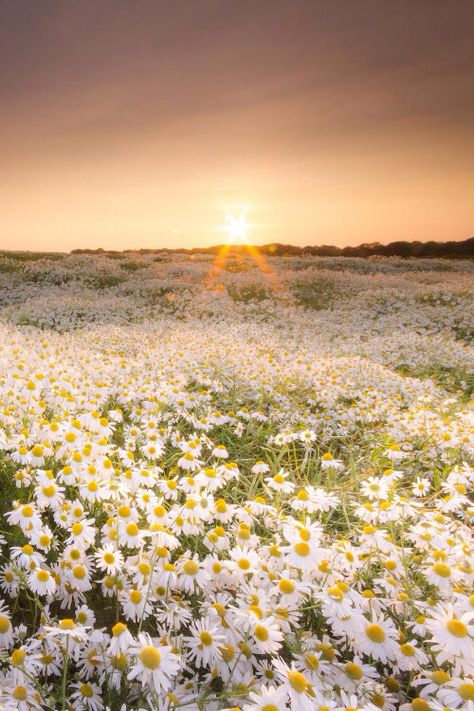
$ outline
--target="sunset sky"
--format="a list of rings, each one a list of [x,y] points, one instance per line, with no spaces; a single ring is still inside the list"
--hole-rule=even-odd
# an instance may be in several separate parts
[[[474,2],[468,0],[215,0],[0,0],[0,249],[68,250],[79,247],[127,248],[207,246],[225,241],[225,213],[246,209],[253,243],[335,244],[340,246],[372,241],[465,239],[474,233],[474,110]]]

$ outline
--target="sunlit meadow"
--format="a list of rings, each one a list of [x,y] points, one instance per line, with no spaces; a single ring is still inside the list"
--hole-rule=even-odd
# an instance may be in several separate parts
[[[474,709],[473,415],[469,405],[473,386],[473,264],[469,262],[260,257],[251,249],[246,256],[129,255],[5,255],[0,258],[0,471],[1,493],[0,640],[0,709],[278,711]]]

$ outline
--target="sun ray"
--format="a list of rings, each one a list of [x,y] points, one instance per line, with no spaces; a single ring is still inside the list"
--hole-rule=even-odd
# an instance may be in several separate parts
[[[224,268],[226,263],[227,258],[232,247],[238,247],[240,252],[242,248],[255,263],[257,267],[269,284],[272,291],[281,293],[285,290],[282,284],[260,250],[250,242],[246,232],[254,226],[247,222],[246,213],[242,210],[237,216],[227,212],[225,216],[226,224],[222,227],[229,235],[229,239],[219,250],[214,260],[208,276],[207,284],[209,289],[217,289],[216,281],[219,274]]]

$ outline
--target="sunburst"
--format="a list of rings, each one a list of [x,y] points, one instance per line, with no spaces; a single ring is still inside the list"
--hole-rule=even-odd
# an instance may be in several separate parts
[[[240,243],[245,244],[250,244],[247,236],[247,232],[252,226],[247,221],[245,212],[242,212],[236,216],[228,212],[225,217],[226,223],[224,227],[229,236],[229,243],[232,244]]]
[[[224,268],[229,254],[232,248],[238,246],[243,247],[244,251],[255,263],[261,273],[265,276],[273,290],[277,291],[281,291],[281,284],[277,281],[275,273],[269,265],[264,256],[257,247],[252,244],[248,237],[248,230],[255,226],[248,222],[246,212],[242,210],[239,214],[226,213],[225,218],[225,225],[220,228],[227,232],[229,236],[226,242],[220,249],[215,258],[208,277],[208,288],[216,289],[216,280],[219,274]],[[219,288],[223,288],[221,284]]]

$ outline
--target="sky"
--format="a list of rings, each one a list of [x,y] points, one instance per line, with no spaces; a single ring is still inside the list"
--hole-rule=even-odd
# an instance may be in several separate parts
[[[246,212],[250,239],[256,245],[270,242],[347,245],[398,240],[462,240],[474,233],[474,3],[470,0],[93,0],[0,0],[0,249],[67,251],[78,247],[111,249],[208,246],[226,241],[225,215]]]

